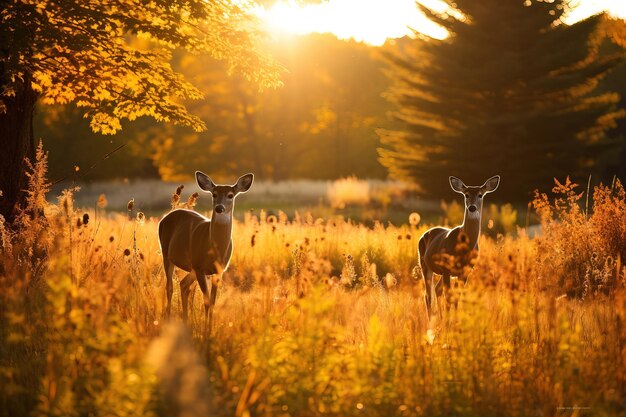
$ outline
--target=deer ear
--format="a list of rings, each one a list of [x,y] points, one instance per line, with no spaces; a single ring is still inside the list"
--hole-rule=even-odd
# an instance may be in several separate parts
[[[485,193],[490,193],[494,191],[498,188],[500,181],[500,177],[499,175],[495,175],[487,180],[481,187]]]
[[[449,179],[450,185],[453,190],[454,191],[458,193],[464,193],[467,187],[466,186],[461,179],[458,178],[450,175]]]
[[[213,190],[216,186],[210,178],[210,177],[200,171],[196,171],[195,175],[198,186],[204,191],[207,192],[212,192]]]
[[[243,193],[247,192],[250,188],[252,184],[254,179],[254,176],[251,172],[240,177],[234,187],[236,192],[239,193]]]

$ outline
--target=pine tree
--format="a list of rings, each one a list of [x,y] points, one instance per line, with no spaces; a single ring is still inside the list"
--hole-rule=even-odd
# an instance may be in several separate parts
[[[553,177],[590,174],[598,157],[612,145],[604,134],[624,112],[616,107],[619,97],[615,93],[592,94],[600,79],[623,59],[624,54],[600,55],[598,28],[605,16],[597,15],[572,25],[565,25],[561,20],[567,10],[568,0],[556,0],[551,2],[523,0],[446,0],[452,11],[438,13],[422,5],[417,5],[430,19],[446,28],[451,35],[442,41],[419,34],[406,51],[392,54],[390,58],[395,86],[390,92],[391,99],[400,109],[394,114],[402,128],[395,131],[379,131],[384,148],[379,150],[382,162],[393,176],[414,181],[425,195],[437,198],[449,198],[448,175],[462,177],[469,184],[480,184],[491,175],[502,174],[502,183],[498,193],[499,197],[516,201],[525,200],[533,189],[549,183]]]

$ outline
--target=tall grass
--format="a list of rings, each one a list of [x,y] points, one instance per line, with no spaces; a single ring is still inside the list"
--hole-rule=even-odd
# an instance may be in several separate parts
[[[215,333],[207,339],[201,335],[201,298],[196,294],[190,327],[183,326],[177,317],[166,324],[162,319],[165,286],[156,233],[157,219],[135,215],[106,217],[92,209],[84,212],[73,207],[72,191],[66,192],[56,206],[34,197],[16,229],[2,223],[2,254],[0,271],[0,415],[64,415],[367,416],[440,416],[624,415],[625,409],[626,357],[624,320],[626,312],[623,259],[626,210],[624,188],[617,182],[610,187],[600,186],[594,192],[594,208],[584,211],[575,184],[556,184],[556,198],[538,194],[535,204],[542,219],[543,237],[531,239],[524,232],[481,239],[481,256],[467,286],[458,290],[461,304],[428,323],[422,297],[423,290],[415,268],[417,239],[425,229],[417,220],[401,227],[377,225],[371,228],[343,220],[249,214],[234,227],[235,252],[217,300]],[[32,175],[31,190],[45,190],[44,175]],[[176,284],[173,317],[181,316]],[[45,155],[41,152],[33,172],[44,169]]]

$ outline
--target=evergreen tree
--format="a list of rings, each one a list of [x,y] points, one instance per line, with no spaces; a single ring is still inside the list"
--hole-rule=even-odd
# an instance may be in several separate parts
[[[623,59],[624,54],[601,55],[599,51],[598,28],[605,16],[597,15],[572,25],[563,24],[561,19],[567,11],[568,0],[556,0],[551,2],[523,0],[446,0],[452,11],[438,13],[422,5],[417,5],[430,19],[446,28],[451,35],[445,40],[438,40],[419,35],[407,51],[390,55],[395,86],[390,93],[391,99],[400,109],[394,114],[403,127],[400,131],[379,131],[384,148],[379,150],[382,163],[389,169],[392,176],[415,181],[425,195],[440,198],[450,197],[447,185],[449,174],[461,177],[469,184],[479,184],[493,174],[503,175],[498,197],[516,201],[525,200],[533,189],[551,183],[552,177],[590,174],[598,158],[611,144],[604,134],[624,112],[617,109],[618,95],[613,93],[592,94],[600,79]]]

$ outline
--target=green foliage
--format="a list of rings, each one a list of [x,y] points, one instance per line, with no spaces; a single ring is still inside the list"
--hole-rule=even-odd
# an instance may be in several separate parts
[[[624,58],[623,51],[604,55],[598,48],[603,15],[594,16],[569,26],[559,21],[568,8],[568,1],[532,1],[502,0],[480,1],[446,1],[455,12],[442,14],[420,6],[429,18],[447,29],[452,35],[443,41],[418,36],[406,49],[390,56],[395,86],[390,93],[392,100],[398,107],[395,117],[404,127],[397,131],[381,131],[381,161],[394,176],[415,181],[426,195],[445,198],[445,180],[448,175],[459,175],[471,182],[478,182],[495,173],[502,174],[503,181],[498,192],[499,198],[525,202],[531,189],[528,184],[541,185],[555,175],[588,174],[611,144],[605,134],[625,112],[616,108],[619,98],[614,92],[598,93],[594,90],[602,78]]]

